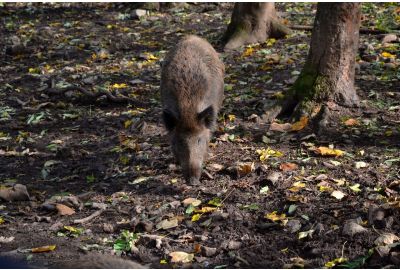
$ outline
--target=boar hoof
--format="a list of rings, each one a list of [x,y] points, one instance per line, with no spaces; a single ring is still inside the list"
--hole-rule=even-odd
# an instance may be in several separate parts
[[[201,184],[200,183],[199,178],[193,177],[189,178],[188,181],[189,185],[197,186]]]

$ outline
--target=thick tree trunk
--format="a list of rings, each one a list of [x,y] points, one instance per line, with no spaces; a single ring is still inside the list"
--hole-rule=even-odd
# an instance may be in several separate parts
[[[235,49],[243,45],[248,44],[262,42],[264,42],[268,37],[279,38],[283,37],[291,32],[290,29],[279,22],[275,11],[275,7],[274,3],[255,3],[235,3],[229,26],[223,38],[223,42],[225,43],[225,50],[230,50]]]
[[[310,49],[307,60],[299,77],[290,91],[289,90],[285,114],[291,113],[300,114],[306,114],[311,115],[319,107],[329,101],[348,107],[358,105],[359,100],[354,87],[355,60],[358,47],[360,20],[360,3],[318,3],[316,16],[313,29]]]

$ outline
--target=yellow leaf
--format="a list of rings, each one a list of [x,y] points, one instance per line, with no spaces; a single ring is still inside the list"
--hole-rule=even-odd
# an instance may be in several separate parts
[[[33,253],[37,253],[46,252],[53,251],[56,247],[56,245],[47,245],[49,246],[45,246],[34,248],[32,248],[31,251]]]
[[[388,52],[382,52],[381,55],[382,57],[387,58],[391,58],[395,59],[396,57],[396,55],[394,55]]]
[[[276,43],[276,39],[272,38],[270,38],[269,40],[268,38],[267,45],[267,46],[271,46],[275,44]]]
[[[286,219],[286,215],[284,214],[277,214],[277,211],[273,211],[273,212],[266,214],[264,217],[274,222],[278,221],[282,221]]]
[[[198,221],[202,215],[203,214],[195,214],[194,216],[193,214],[191,221],[194,222]]]
[[[192,261],[194,257],[194,254],[190,254],[185,252],[177,251],[169,253],[169,255],[171,258],[171,262],[174,263],[188,263]]]
[[[127,86],[127,84],[123,83],[120,84],[116,83],[112,85],[112,88],[117,89],[126,88]]]
[[[153,60],[158,60],[159,58],[150,53],[146,52],[143,54],[145,54],[148,61]]]
[[[167,264],[167,261],[165,259],[161,259],[163,260],[160,260],[160,264]]]
[[[342,257],[340,257],[326,263],[325,266],[325,267],[330,268],[331,268],[337,265],[338,264],[342,263],[347,261],[347,259]]]
[[[200,209],[195,210],[196,213],[207,213],[215,211],[217,208],[218,207],[203,207]]]
[[[260,157],[260,161],[264,161],[268,159],[270,157],[279,157],[283,156],[283,153],[279,152],[281,151],[274,150],[268,147],[267,149],[260,149],[256,150],[256,152]]]
[[[0,217],[0,224],[3,224],[5,221],[3,217],[1,215]]]
[[[287,190],[294,192],[298,192],[298,191],[306,186],[306,184],[302,182],[298,181],[294,183],[293,183],[292,187]]]
[[[388,130],[386,131],[385,132],[385,136],[389,137],[393,135],[393,131],[392,130]]]
[[[271,96],[277,99],[282,99],[286,96],[281,92],[283,91],[279,91],[275,93]]]
[[[80,231],[74,227],[72,226],[64,226],[64,229],[73,233],[79,233]]]
[[[235,120],[235,115],[231,114],[229,114],[228,117],[229,121],[232,122]]]
[[[251,47],[249,47],[243,52],[242,57],[246,57],[250,56],[254,53],[254,49]]]
[[[360,192],[361,191],[360,186],[360,184],[356,184],[348,187],[355,192]]]
[[[308,117],[306,116],[302,116],[299,121],[292,124],[291,130],[294,131],[299,131],[303,129],[304,129],[305,125],[306,127],[308,123]]]
[[[344,153],[344,151],[337,149],[333,149],[326,147],[319,147],[315,149],[315,153],[324,156],[342,156]]]
[[[126,120],[124,123],[124,127],[127,128],[131,126],[133,122],[131,121],[133,120]]]
[[[38,68],[29,68],[28,71],[29,73],[33,73],[37,74],[40,73],[40,69]]]

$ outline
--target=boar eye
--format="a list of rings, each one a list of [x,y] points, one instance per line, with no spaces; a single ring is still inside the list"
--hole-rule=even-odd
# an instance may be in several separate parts
[[[172,112],[168,111],[169,110],[164,110],[163,113],[163,120],[166,127],[168,131],[171,131],[175,127],[177,123],[177,119]]]
[[[198,121],[204,123],[204,124],[207,128],[211,128],[212,122],[213,124],[214,114],[214,110],[212,106],[210,106],[198,114]]]
[[[197,142],[200,146],[201,143],[201,138],[199,138]]]

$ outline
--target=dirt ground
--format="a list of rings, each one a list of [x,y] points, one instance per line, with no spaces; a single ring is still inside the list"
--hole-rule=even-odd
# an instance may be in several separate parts
[[[86,252],[121,253],[117,243],[126,241],[127,230],[139,238],[121,250],[123,257],[157,268],[316,268],[329,267],[352,268],[399,268],[400,264],[399,230],[400,154],[400,88],[398,68],[398,43],[382,44],[380,35],[361,35],[356,81],[357,91],[361,100],[359,108],[342,109],[332,105],[328,130],[320,135],[307,126],[297,132],[278,132],[262,119],[268,106],[290,88],[304,63],[309,48],[310,32],[297,31],[283,40],[269,40],[265,43],[233,52],[223,52],[219,41],[229,21],[233,4],[190,4],[160,11],[150,11],[139,19],[133,18],[134,8],[126,4],[87,4],[5,5],[1,8],[2,63],[0,69],[0,186],[4,190],[17,183],[26,186],[31,200],[0,203],[0,252],[24,257],[33,265],[56,268],[60,261],[74,260]],[[167,50],[185,34],[196,34],[209,40],[220,53],[226,66],[225,97],[200,187],[187,186],[173,160],[160,116],[159,82],[161,61]],[[316,5],[284,3],[277,6],[287,23],[311,25]],[[80,86],[90,92],[111,90],[113,97],[95,97],[76,90],[54,93],[69,85]],[[175,251],[187,252],[190,263],[173,263],[171,255]],[[329,156],[318,154],[317,147],[330,146],[342,151]],[[372,28],[374,9],[366,10],[363,27]],[[186,206],[188,197],[202,201],[198,206]],[[47,252],[32,252],[33,248],[52,245]],[[83,223],[75,222],[94,213],[100,215]],[[261,160],[257,149],[269,155]],[[132,101],[124,102],[114,97],[123,97]]]

